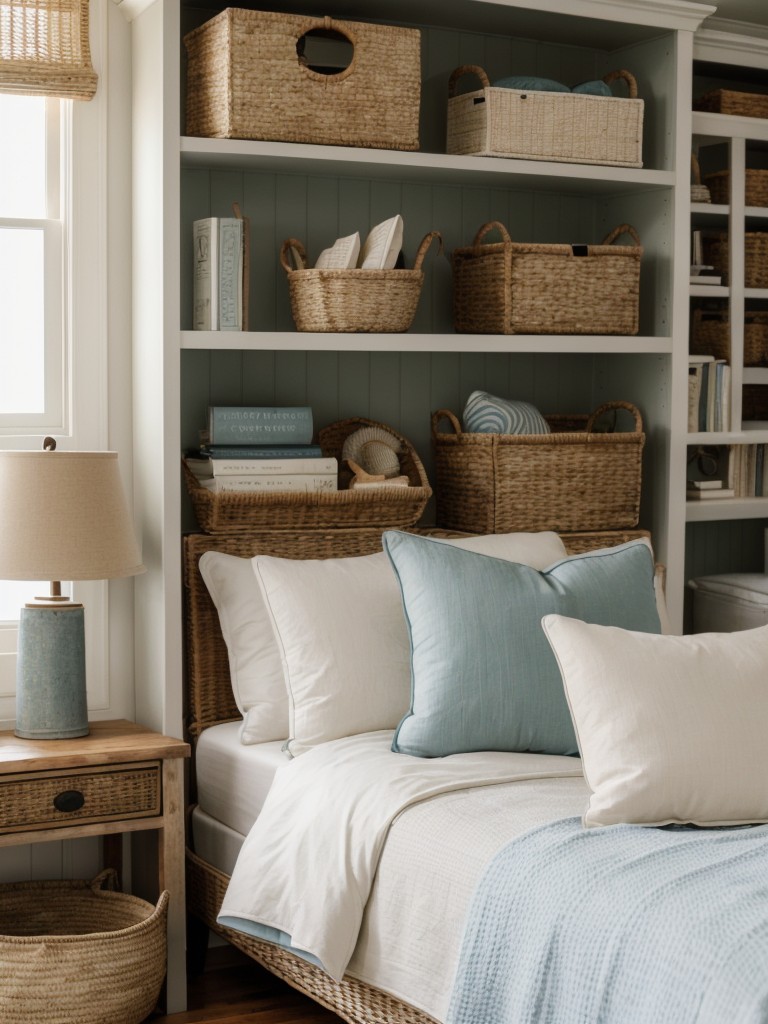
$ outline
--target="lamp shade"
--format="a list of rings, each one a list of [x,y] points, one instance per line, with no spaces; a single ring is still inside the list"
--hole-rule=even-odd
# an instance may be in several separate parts
[[[113,452],[0,451],[0,580],[93,580],[130,576],[144,572],[118,470],[117,454]]]

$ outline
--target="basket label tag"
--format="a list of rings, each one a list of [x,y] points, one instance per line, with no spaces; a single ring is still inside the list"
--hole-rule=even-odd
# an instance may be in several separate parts
[[[576,243],[571,245],[573,256],[583,257],[588,256],[588,245],[581,243]]]

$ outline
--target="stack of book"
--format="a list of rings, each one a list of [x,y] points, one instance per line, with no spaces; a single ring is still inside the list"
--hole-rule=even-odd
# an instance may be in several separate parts
[[[320,446],[312,444],[313,426],[312,410],[308,407],[210,406],[208,414],[208,429],[203,433],[200,450],[187,456],[186,463],[201,485],[217,492],[231,491],[261,493],[292,492],[314,493],[335,492],[338,488],[338,463],[336,458],[323,456]]]
[[[728,450],[729,454],[728,465],[728,484],[734,491],[736,497],[763,497],[768,496],[768,475],[765,471],[766,453],[766,444],[749,444],[729,445]]]
[[[710,355],[699,355],[691,354],[689,358],[688,427],[689,432],[708,431],[728,431],[730,423],[731,368],[724,359],[716,359]]]

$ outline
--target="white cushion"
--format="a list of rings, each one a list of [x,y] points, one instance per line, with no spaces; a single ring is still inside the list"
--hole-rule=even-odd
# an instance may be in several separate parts
[[[208,550],[199,559],[199,568],[218,613],[222,633],[228,653],[232,690],[239,710],[244,717],[240,735],[241,741],[248,744],[286,739],[288,732],[288,704],[281,657],[276,645],[270,619],[254,576],[250,559]]]
[[[395,728],[410,706],[410,646],[399,587],[387,556],[383,552],[362,557],[320,560],[296,560],[257,555],[252,563],[272,618],[276,640],[282,656],[289,701],[289,752],[295,756],[324,741],[365,732]],[[565,547],[556,533],[545,532],[534,534],[505,534],[452,539],[447,543],[542,569],[565,556]]]
[[[583,823],[588,826],[628,823],[654,826],[672,823],[710,826],[768,822],[768,626],[734,633],[708,633],[683,636],[656,635],[591,624],[559,615],[546,615],[541,622],[558,661],[577,736],[586,779],[591,793]]]

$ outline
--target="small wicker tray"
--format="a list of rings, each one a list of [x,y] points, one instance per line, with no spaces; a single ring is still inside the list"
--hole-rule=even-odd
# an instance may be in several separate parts
[[[694,101],[693,110],[759,118],[768,118],[768,95],[745,92],[727,89],[716,89],[706,93]]]
[[[747,206],[763,207],[768,206],[768,170],[747,168],[745,172],[745,202]],[[705,176],[705,181],[710,191],[713,202],[720,204],[730,204],[730,171],[722,170]]]
[[[53,881],[0,884],[0,1020],[5,1024],[61,1024],[62,1020],[85,1024],[139,1024],[148,1017],[157,1001],[166,970],[166,921],[169,892],[163,892],[156,907],[134,896],[102,889],[102,884],[115,885],[115,871],[104,871],[92,881]]]
[[[343,469],[340,473],[341,489],[336,492],[309,493],[271,492],[267,494],[247,492],[213,492],[203,486],[183,462],[184,476],[200,529],[210,533],[231,533],[260,530],[335,529],[354,527],[398,528],[414,525],[422,514],[432,492],[421,460],[408,440],[388,426],[388,430],[399,438],[402,446],[400,454],[401,473],[409,478],[410,486],[350,490],[345,487],[348,474]],[[337,422],[319,431],[318,440],[324,455],[338,458],[340,465],[343,443],[347,436],[363,426],[385,426],[367,419],[353,418]]]

